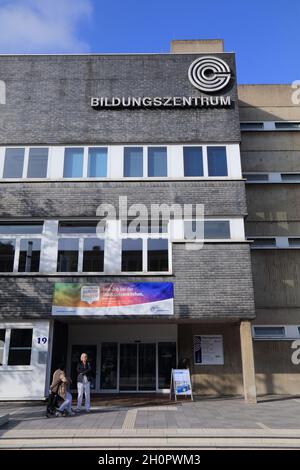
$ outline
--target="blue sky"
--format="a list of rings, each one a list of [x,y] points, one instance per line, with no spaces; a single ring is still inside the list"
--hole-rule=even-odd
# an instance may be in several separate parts
[[[236,51],[238,78],[239,83],[289,83],[300,78],[300,53],[299,38],[300,0],[250,0],[215,0],[211,2],[200,0],[105,0],[0,0],[0,53],[57,53],[96,52],[100,53],[153,52],[168,52],[171,39],[223,38],[225,42],[225,51]]]

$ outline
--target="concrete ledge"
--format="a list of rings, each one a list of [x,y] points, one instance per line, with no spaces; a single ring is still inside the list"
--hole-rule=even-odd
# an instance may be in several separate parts
[[[3,414],[5,415],[0,415],[0,426],[4,425],[5,424],[9,421],[9,414]]]

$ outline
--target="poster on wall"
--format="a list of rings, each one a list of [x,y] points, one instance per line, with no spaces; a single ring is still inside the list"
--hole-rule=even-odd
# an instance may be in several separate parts
[[[194,361],[195,365],[224,365],[223,342],[223,335],[195,335],[194,338]]]
[[[59,316],[75,315],[80,316],[127,315],[171,315],[174,313],[173,306],[173,283],[163,282],[155,282],[135,283],[112,283],[92,284],[66,283],[55,283],[53,296],[52,311],[52,315]]]

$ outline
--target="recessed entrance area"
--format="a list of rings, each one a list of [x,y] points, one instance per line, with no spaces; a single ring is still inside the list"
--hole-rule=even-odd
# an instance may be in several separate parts
[[[169,392],[171,369],[177,366],[177,325],[151,325],[147,324],[121,325],[69,325],[68,366],[68,370],[71,377],[74,389],[76,389],[77,375],[76,369],[81,353],[86,352],[89,357],[94,373],[92,384],[92,391],[99,393],[134,393]]]

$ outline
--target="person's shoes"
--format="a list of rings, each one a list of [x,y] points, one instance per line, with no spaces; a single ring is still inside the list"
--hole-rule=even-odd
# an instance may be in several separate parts
[[[55,416],[58,417],[63,417],[64,416],[64,412],[58,411],[56,411]]]
[[[82,411],[78,408],[76,408],[75,411],[75,413],[79,413]]]
[[[90,409],[86,409],[86,413],[90,413],[91,410]]]
[[[68,414],[68,416],[75,416],[75,413],[72,411],[71,410]]]

